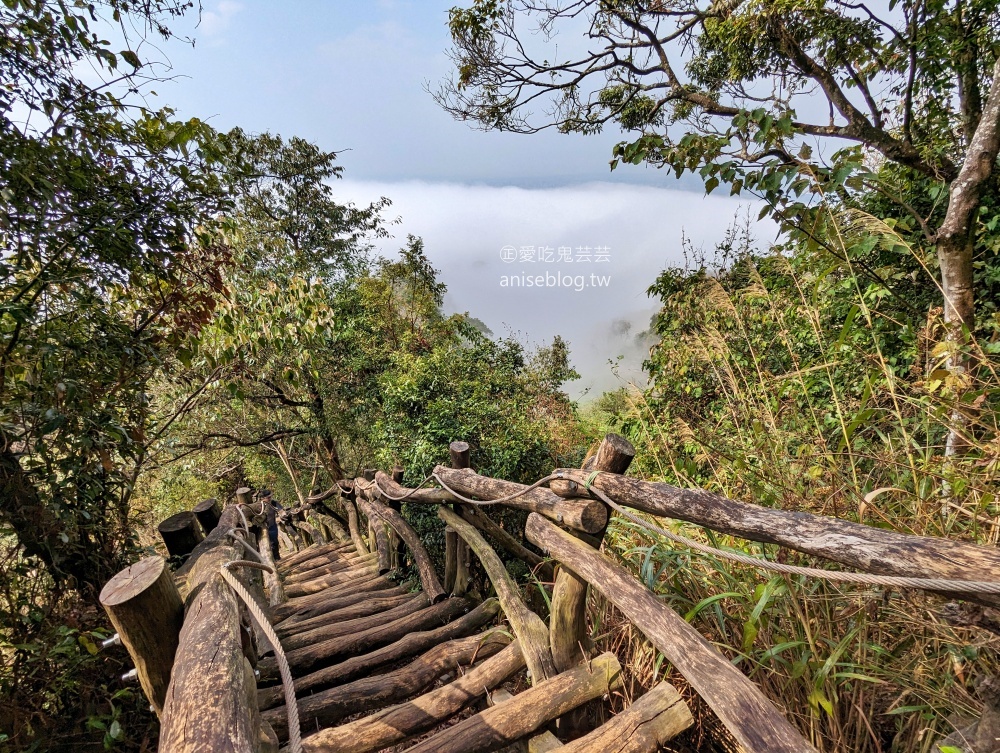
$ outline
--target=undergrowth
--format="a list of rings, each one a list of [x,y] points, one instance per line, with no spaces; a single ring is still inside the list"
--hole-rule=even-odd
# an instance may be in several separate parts
[[[747,230],[732,230],[717,259],[696,258],[693,268],[666,271],[649,291],[663,302],[651,329],[660,338],[647,363],[651,388],[626,388],[600,402],[598,422],[629,437],[639,450],[631,473],[645,479],[703,488],[755,504],[832,516],[902,532],[995,544],[1000,530],[1000,510],[995,499],[998,461],[997,402],[1000,386],[994,359],[999,337],[995,316],[987,315],[967,342],[944,337],[932,259],[909,247],[889,226],[857,210],[829,216],[841,254],[781,249],[757,253]],[[950,624],[941,615],[942,598],[917,592],[835,584],[816,579],[779,576],[686,551],[628,521],[614,519],[605,546],[751,677],[821,751],[932,751],[943,736],[980,713],[976,682],[997,672],[1000,640],[987,630]],[[599,598],[591,603],[591,619],[604,644],[628,644],[630,670],[644,688],[670,670],[632,628],[612,617]],[[673,530],[716,546],[794,564],[824,566],[822,560],[673,522]],[[950,427],[960,431],[971,447],[966,454],[945,457],[945,440]],[[958,354],[972,365],[968,370],[952,368]]]

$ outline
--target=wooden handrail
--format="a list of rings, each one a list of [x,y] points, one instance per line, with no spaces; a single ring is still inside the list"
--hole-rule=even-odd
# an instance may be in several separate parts
[[[683,489],[662,483],[653,483],[611,474],[599,474],[589,482],[617,503],[646,513],[688,521],[715,531],[763,543],[776,544],[817,556],[866,572],[914,577],[937,577],[980,581],[1000,577],[1000,552],[995,548],[937,538],[900,533],[840,519],[808,513],[786,511],[738,501],[701,489]],[[1000,605],[1000,595],[962,593],[949,595],[993,606]],[[560,469],[556,472],[580,484],[586,483],[591,474],[577,469]]]
[[[606,506],[597,500],[587,499],[564,499],[545,488],[536,488],[508,502],[502,503],[507,507],[538,513],[558,523],[592,534],[603,530],[609,520]],[[527,487],[523,484],[495,479],[478,474],[469,469],[456,470],[438,466],[433,470],[448,486],[463,495],[486,500],[496,500],[524,491]]]
[[[423,589],[433,603],[443,600],[447,595],[435,573],[429,556],[418,535],[399,513],[375,500],[370,500],[366,503],[372,513],[393,528],[410,550],[419,573]]]
[[[273,731],[261,719],[256,700],[257,691],[252,666],[245,653],[240,622],[240,608],[237,597],[219,573],[223,565],[242,558],[242,552],[232,544],[228,532],[242,524],[235,505],[224,509],[218,525],[197,547],[187,565],[188,595],[184,620],[162,715],[159,752],[168,753],[207,750],[241,750],[256,751],[276,747],[277,739]]]
[[[529,540],[550,554],[597,589],[632,621],[688,681],[713,710],[746,751],[753,753],[807,753],[816,751],[763,695],[757,687],[690,625],[675,613],[623,568],[537,514],[531,514],[527,520],[526,531]]]

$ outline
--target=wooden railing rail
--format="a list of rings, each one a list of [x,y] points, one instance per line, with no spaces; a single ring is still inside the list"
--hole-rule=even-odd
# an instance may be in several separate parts
[[[316,693],[300,704],[315,723],[333,724],[359,708],[375,710],[390,699],[406,699],[456,662],[469,672],[413,701],[304,739],[304,750],[373,751],[437,725],[526,666],[533,688],[516,696],[495,694],[494,705],[419,743],[413,750],[486,751],[530,737],[529,749],[596,751],[623,740],[622,750],[651,751],[692,723],[689,711],[669,685],[660,685],[610,722],[592,731],[587,706],[618,686],[620,668],[614,655],[597,656],[587,625],[587,594],[591,587],[622,612],[702,698],[746,752],[803,753],[815,750],[787,719],[727,658],[621,565],[600,550],[613,508],[637,523],[651,524],[629,511],[684,521],[719,533],[788,548],[876,576],[935,579],[938,593],[988,606],[1000,606],[1000,595],[988,592],[1000,573],[1000,551],[975,544],[896,532],[836,518],[768,508],[697,489],[687,489],[626,477],[635,449],[621,437],[609,434],[580,469],[558,469],[538,487],[491,478],[472,469],[472,447],[458,440],[449,447],[451,467],[436,465],[432,474],[442,488],[407,489],[399,466],[387,473],[368,468],[358,479],[342,480],[280,516],[280,535],[296,550],[273,562],[261,512],[248,488],[238,489],[228,507],[210,498],[158,526],[171,558],[145,558],[109,581],[100,598],[135,662],[140,682],[161,720],[160,751],[276,751],[287,727],[278,686],[256,688],[277,681],[277,658],[257,656],[272,647],[254,630],[245,609],[219,571],[247,555],[240,541],[252,544],[272,573],[243,572],[254,601],[271,616],[299,692]],[[433,505],[445,528],[444,572],[439,575],[422,540],[403,515],[403,505]],[[528,604],[488,539],[533,570],[543,587],[551,586],[547,624]],[[490,503],[528,513],[523,538],[488,515]],[[391,573],[401,569],[408,551],[422,589],[410,594]],[[407,665],[370,679],[361,677],[438,646]],[[514,635],[495,627],[473,639],[472,632],[492,624],[501,612]],[[541,729],[555,719],[564,745]],[[491,585],[498,598],[482,600],[476,590]],[[481,566],[471,584],[472,554]],[[819,570],[794,572],[824,577]]]
[[[257,653],[255,636],[236,596],[220,574],[221,566],[243,558],[243,549],[233,543],[230,532],[242,528],[242,519],[235,504],[224,509],[218,524],[194,550],[185,565],[187,593],[184,622],[180,634],[161,722],[159,751],[166,753],[187,753],[195,751],[253,751],[263,753],[277,750],[278,740],[273,730],[261,718],[256,702],[257,689],[254,674]],[[259,579],[247,578],[256,596],[264,600]]]

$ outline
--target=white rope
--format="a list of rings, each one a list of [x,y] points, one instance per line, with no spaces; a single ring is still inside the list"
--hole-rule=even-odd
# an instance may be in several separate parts
[[[640,518],[612,500],[599,489],[593,486],[592,479],[585,485],[588,490],[624,517],[646,530],[656,533],[673,542],[681,544],[695,551],[730,561],[773,572],[819,578],[834,581],[902,588],[914,588],[935,591],[1000,594],[1000,583],[992,582],[869,574],[845,571],[836,571],[791,565],[765,560],[749,555],[721,550],[673,533]]]
[[[593,481],[602,472],[594,471],[584,485],[587,490],[627,519],[651,533],[655,533],[670,541],[683,545],[699,553],[773,572],[819,578],[832,581],[901,588],[915,588],[924,590],[989,594],[1000,594],[1000,583],[996,582],[886,575],[830,570],[792,565],[766,560],[749,555],[721,550],[668,531],[639,517],[612,500],[599,489],[593,486]],[[510,495],[490,500],[475,500],[467,498],[448,486],[438,474],[432,473],[429,478],[433,478],[442,488],[461,502],[479,506],[493,505],[507,503],[554,479],[567,478],[562,472],[555,472]],[[360,488],[367,490],[374,488],[390,499],[400,499],[387,494],[376,482],[366,482]],[[356,485],[361,480],[355,479]]]
[[[237,504],[235,508],[240,516],[243,524],[243,527],[247,534],[249,534],[249,527],[247,519],[245,515],[242,510],[242,505]]]
[[[233,528],[226,532],[233,540],[233,541],[241,546],[244,552],[251,555],[259,564],[267,565],[257,550],[238,534],[236,528]]]
[[[266,615],[246,588],[231,571],[231,567],[246,567],[274,573],[273,568],[264,564],[258,552],[247,542],[235,535],[235,529],[231,529],[228,533],[243,546],[244,551],[252,553],[259,561],[241,560],[233,561],[223,565],[220,571],[223,578],[243,602],[259,627],[264,633],[273,647],[283,686],[289,733],[289,746],[292,753],[301,753],[302,747],[298,710],[295,695],[294,682],[288,662],[279,639]]]

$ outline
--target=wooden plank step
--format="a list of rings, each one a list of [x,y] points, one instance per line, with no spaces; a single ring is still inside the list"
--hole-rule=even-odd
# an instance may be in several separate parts
[[[344,725],[323,730],[303,739],[303,751],[310,753],[374,753],[434,728],[468,706],[478,701],[485,693],[525,669],[524,658],[516,641],[492,658],[475,665],[465,674],[450,683],[402,704],[388,708]]]
[[[364,631],[327,640],[286,653],[286,658],[294,676],[314,671],[349,656],[368,652],[396,641],[411,632],[438,626],[470,610],[474,604],[466,598],[452,598],[391,622],[374,626]],[[261,685],[277,682],[279,678],[277,664],[273,658],[264,658],[258,664]]]
[[[295,679],[296,696],[301,696],[305,693],[352,681],[371,672],[380,670],[423,652],[441,642],[470,635],[494,620],[501,608],[497,599],[488,599],[467,614],[440,627],[429,630],[412,632],[385,647],[352,657],[334,665]],[[268,708],[284,701],[280,685],[258,689],[259,708]]]
[[[432,683],[449,673],[460,674],[478,659],[486,659],[498,653],[511,643],[510,637],[495,630],[484,634],[479,634],[443,643],[422,654],[406,665],[389,673],[366,677],[298,699],[298,708],[301,725],[305,729],[330,726],[353,714],[371,712],[406,700],[426,690]],[[284,705],[262,712],[263,719],[270,723],[282,742],[287,738],[287,713]]]

